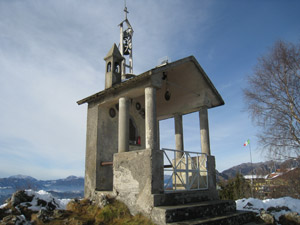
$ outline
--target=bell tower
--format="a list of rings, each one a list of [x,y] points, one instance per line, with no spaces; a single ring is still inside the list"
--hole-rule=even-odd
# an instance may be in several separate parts
[[[116,84],[121,83],[121,70],[122,62],[124,59],[115,43],[110,50],[107,55],[104,59],[106,62],[105,81],[105,89],[109,88]]]
[[[121,69],[122,79],[123,80],[127,78],[126,74],[130,74],[129,75],[133,74],[133,64],[132,49],[132,45],[133,29],[127,18],[127,14],[129,13],[127,9],[126,3],[125,1],[125,6],[124,10],[125,14],[125,19],[119,24],[120,28],[120,52],[123,57],[124,57],[124,61],[122,61]],[[126,68],[128,68],[130,73],[126,73]],[[128,65],[126,61],[126,60],[128,59]]]

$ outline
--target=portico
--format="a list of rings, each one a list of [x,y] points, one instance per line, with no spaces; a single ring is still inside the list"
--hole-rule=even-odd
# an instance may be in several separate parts
[[[225,104],[223,100],[211,82],[194,57],[190,56],[186,58],[155,68],[125,81],[109,86],[104,90],[79,101],[78,104],[88,103],[87,145],[86,154],[85,197],[96,199],[98,193],[110,191],[117,194],[119,199],[129,204],[133,212],[138,208],[145,213],[149,213],[150,208],[154,206],[154,195],[161,195],[165,193],[164,180],[164,153],[159,148],[159,136],[158,121],[174,117],[175,133],[176,158],[185,160],[186,169],[192,169],[192,163],[205,160],[207,166],[205,173],[201,172],[197,176],[207,179],[207,185],[205,189],[201,183],[202,196],[204,192],[213,199],[217,198],[215,179],[215,160],[211,154],[209,140],[208,109]],[[189,155],[184,150],[183,115],[193,112],[199,112],[201,144],[201,155],[187,159]],[[195,172],[188,172],[187,177],[183,182],[188,182]],[[110,53],[117,55],[114,45]],[[173,189],[179,191],[185,191],[185,184],[182,184],[183,189]],[[116,77],[122,74],[114,73]],[[196,186],[191,184],[190,187]]]

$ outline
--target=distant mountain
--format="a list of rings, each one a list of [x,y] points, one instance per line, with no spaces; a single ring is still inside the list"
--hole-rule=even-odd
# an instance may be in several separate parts
[[[30,176],[28,176],[19,174],[17,175],[11,176],[8,178],[15,179],[20,179],[35,180],[36,182],[36,179]]]
[[[64,179],[50,180],[38,180],[32,177],[23,175],[14,175],[16,176],[11,176],[7,178],[0,178],[0,204],[1,204],[15,192],[18,190],[27,189],[40,190],[44,190],[49,192],[56,197],[61,198],[82,198],[84,189],[84,178],[82,177],[70,176]]]
[[[290,168],[300,167],[300,158],[297,159],[290,159],[282,162],[270,161],[255,163],[254,162],[251,166],[251,163],[244,163],[230,168],[220,173],[217,170],[217,181],[227,180],[233,178],[238,173],[242,174],[243,175],[250,175],[253,168],[253,174],[256,175],[266,175],[270,173],[275,172],[277,169]]]
[[[84,177],[68,176],[67,178],[54,180],[38,180],[32,177],[23,175],[17,175],[6,178],[0,178],[0,205],[15,192],[18,190],[27,189],[40,190],[44,190],[49,192],[56,197],[61,198],[82,198],[84,194]],[[253,174],[258,175],[266,175],[279,169],[300,167],[300,158],[296,159],[298,160],[293,159],[287,160],[283,162],[279,162],[271,161],[256,163],[244,163],[230,168],[220,173],[216,170],[217,182],[230,179],[234,177],[238,173],[245,175],[250,175],[253,167]],[[169,181],[172,175],[165,175],[164,180],[164,185],[171,189],[172,186],[172,180]]]

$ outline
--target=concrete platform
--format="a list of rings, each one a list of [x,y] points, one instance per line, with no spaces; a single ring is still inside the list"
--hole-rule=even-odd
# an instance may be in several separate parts
[[[196,203],[206,201],[212,201],[217,200],[219,199],[218,194],[216,190],[199,190],[197,191],[186,191],[178,192],[180,191],[174,192],[169,192],[162,194],[155,194],[153,195],[154,201],[154,206],[164,206],[188,204],[192,203]]]
[[[166,223],[169,225],[242,225],[249,224],[249,221],[253,220],[253,214],[248,212],[242,211],[238,211],[234,212],[231,212],[221,216],[218,216],[210,218],[205,218],[189,220],[181,221],[182,222]]]
[[[218,200],[214,201],[209,201],[205,202],[193,203],[181,205],[169,206],[164,206],[156,207],[152,210],[158,211],[155,213],[160,213],[164,215],[166,223],[168,223],[199,218],[212,217],[225,214],[230,212],[234,212],[236,208],[236,205],[234,201],[227,201]]]
[[[190,224],[195,225],[199,224],[220,225],[240,225],[250,223],[255,221],[255,217],[254,213],[245,211],[237,211],[235,201],[229,200],[211,200],[209,201],[205,201],[189,203],[154,207],[152,211],[152,215],[151,219],[156,223],[160,225],[168,224],[171,225],[186,225]]]

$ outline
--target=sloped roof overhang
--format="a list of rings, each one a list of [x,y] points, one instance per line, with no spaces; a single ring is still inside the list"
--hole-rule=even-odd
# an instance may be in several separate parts
[[[204,106],[208,108],[211,108],[224,105],[224,101],[205,72],[196,60],[194,56],[190,56],[165,65],[154,68],[139,75],[100,92],[94,94],[77,102],[80,105],[86,103],[96,102],[100,104],[112,101],[117,101],[119,97],[125,96],[131,98],[135,98],[144,95],[144,91],[145,87],[152,86],[156,87],[159,90],[157,94],[159,98],[157,102],[158,108],[157,116],[163,118],[167,118],[176,113],[189,113],[195,111]],[[173,91],[175,97],[169,102],[163,102],[163,94],[167,84],[173,86]],[[163,79],[163,74],[167,74],[168,82]],[[184,98],[189,98],[185,103]],[[167,107],[162,107],[168,104],[170,105]],[[162,106],[160,111],[158,106]],[[180,103],[179,98],[183,99]]]

